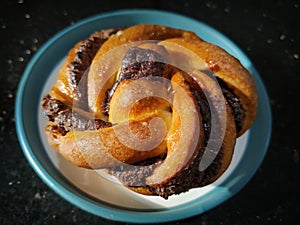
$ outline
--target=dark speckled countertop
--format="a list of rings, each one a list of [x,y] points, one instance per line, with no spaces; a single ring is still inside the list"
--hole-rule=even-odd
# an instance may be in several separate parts
[[[45,185],[37,176],[24,157],[16,136],[14,116],[14,103],[17,87],[25,67],[35,52],[52,36],[60,30],[77,21],[86,17],[100,13],[125,8],[150,8],[167,10],[187,15],[211,25],[229,37],[245,51],[253,62],[260,74],[267,88],[270,97],[273,114],[273,131],[270,146],[265,159],[255,176],[240,192],[229,200],[204,214],[180,221],[167,224],[203,224],[207,225],[226,224],[230,225],[265,224],[299,224],[300,207],[299,162],[300,147],[299,142],[300,121],[298,117],[300,113],[299,109],[300,61],[299,57],[300,53],[299,45],[300,37],[299,23],[300,19],[300,2],[292,0],[288,1],[281,0],[271,1],[264,0],[246,1],[218,1],[212,0],[198,1],[194,0],[178,1],[117,1],[113,0],[107,1],[73,1],[69,3],[65,1],[12,0],[0,2],[0,32],[1,44],[0,59],[0,148],[1,152],[0,169],[0,224],[122,224],[100,218],[81,210],[65,201]]]

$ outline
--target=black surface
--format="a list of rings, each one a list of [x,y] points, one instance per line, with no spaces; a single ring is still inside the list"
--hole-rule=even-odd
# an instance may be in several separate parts
[[[297,217],[300,213],[299,198],[300,188],[298,180],[300,176],[299,163],[300,146],[299,141],[299,86],[300,82],[299,57],[300,53],[299,44],[300,1],[238,1],[234,3],[230,1],[158,1],[87,1],[40,1],[16,0],[5,2],[1,1],[0,8],[0,36],[1,40],[0,63],[0,147],[1,151],[0,170],[1,186],[0,197],[0,224],[122,224],[100,218],[83,211],[65,201],[46,186],[36,175],[25,159],[19,146],[15,131],[14,116],[14,102],[17,86],[26,65],[39,47],[58,31],[75,22],[88,16],[108,11],[125,8],[152,8],[172,11],[184,14],[209,24],[222,32],[239,45],[248,55],[258,70],[267,88],[271,101],[273,113],[273,133],[271,143],[266,158],[258,171],[251,181],[235,196],[221,205],[201,215],[170,224],[299,224]]]

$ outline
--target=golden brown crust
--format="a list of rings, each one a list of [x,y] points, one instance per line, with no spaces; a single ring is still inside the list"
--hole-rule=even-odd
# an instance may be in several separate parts
[[[130,190],[143,195],[153,195],[153,193],[148,189],[150,188],[144,187],[134,187],[126,186],[129,190],[130,188]]]
[[[55,84],[50,91],[50,95],[54,98],[59,100],[63,102],[67,102],[71,103],[73,100],[73,91],[71,91],[68,79],[69,69],[69,65],[77,51],[81,43],[79,42],[70,50],[65,61],[58,75],[57,80]]]
[[[161,82],[155,81],[145,80],[139,79],[138,81],[130,80],[124,80],[120,83],[115,92],[110,102],[110,112],[109,116],[108,121],[112,123],[121,123],[125,121],[125,123],[128,119],[135,120],[140,118],[144,118],[154,112],[159,111],[169,111],[171,104],[171,102],[167,100],[170,99],[167,89]]]
[[[142,138],[159,138],[165,135],[163,129],[159,130],[152,137],[148,125],[154,117],[160,117],[168,130],[170,125],[171,113],[160,111],[147,116],[143,120],[129,121],[129,124],[123,123],[112,127],[88,131],[73,131],[69,132],[64,136],[58,134],[54,134],[51,130],[45,130],[48,137],[49,143],[53,147],[62,155],[72,163],[80,167],[91,168],[95,169],[104,168],[124,163],[130,164],[157,156],[164,155],[166,152],[166,141],[162,140],[154,149],[151,144],[139,143],[145,148],[150,149],[146,151],[141,150],[139,145],[134,138],[130,140],[129,132]],[[126,137],[126,143],[122,142],[122,137]],[[161,124],[157,124],[158,127]]]

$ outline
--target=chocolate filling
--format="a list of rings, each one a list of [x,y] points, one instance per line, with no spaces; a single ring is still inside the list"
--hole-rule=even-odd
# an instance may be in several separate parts
[[[121,63],[121,68],[119,76],[117,81],[116,81],[111,89],[107,91],[107,94],[106,98],[102,104],[102,106],[104,109],[104,114],[109,115],[109,104],[112,97],[115,91],[122,80],[133,79],[139,79],[144,77],[155,76],[162,76],[165,68],[165,64],[163,62],[164,58],[158,53],[149,49],[145,49],[134,47],[128,50],[124,56]]]
[[[241,101],[239,99],[223,80],[222,80],[214,75],[212,71],[208,70],[203,70],[201,71],[209,76],[212,76],[216,78],[222,90],[222,92],[227,102],[232,110],[232,113],[234,117],[236,128],[237,134],[242,129],[245,117],[245,112],[242,105]]]
[[[234,117],[236,128],[237,134],[242,129],[244,122],[245,116],[245,112],[242,105],[240,100],[239,99],[229,87],[224,82],[219,79],[218,80],[219,84],[222,89],[223,94],[231,108],[232,109],[232,113]]]
[[[201,113],[202,119],[202,121],[204,132],[205,141],[204,139],[205,146],[206,145],[210,135],[211,129],[211,114],[209,104],[205,96],[202,92],[199,92],[195,89],[191,88],[192,95],[193,95],[199,107]]]
[[[79,46],[74,54],[73,60],[68,65],[69,76],[68,79],[69,85],[75,100],[80,101],[80,106],[83,108],[87,108],[87,103],[86,99],[87,95],[86,84],[87,80],[87,76],[84,76],[90,65],[94,57],[101,46],[110,36],[114,34],[120,30],[120,28],[116,29],[110,29],[97,32],[93,33],[89,38],[81,42]]]
[[[111,168],[108,169],[108,172],[116,177],[124,184],[131,187],[144,187],[146,184],[146,178],[151,175],[156,167],[162,163],[162,158],[158,157],[154,158],[151,158],[135,164],[133,165],[128,165],[126,164],[118,166]]]
[[[154,187],[147,187],[152,193],[160,196],[166,199],[170,196],[174,194],[179,194],[187,191],[191,189],[191,188],[195,188],[203,186],[210,183],[213,177],[215,177],[217,174],[221,165],[221,161],[223,152],[222,147],[216,157],[210,165],[205,171],[199,171],[199,167],[202,156],[203,149],[199,149],[197,157],[179,174],[170,181],[168,183]]]
[[[112,126],[112,124],[108,122],[104,121],[100,119],[95,119],[87,118],[72,110],[73,109],[60,101],[51,97],[50,95],[45,95],[42,100],[42,106],[44,113],[48,118],[48,120],[54,123],[51,129],[57,133],[64,135],[66,135],[69,131],[74,130],[84,131],[85,130],[92,130],[99,129]]]

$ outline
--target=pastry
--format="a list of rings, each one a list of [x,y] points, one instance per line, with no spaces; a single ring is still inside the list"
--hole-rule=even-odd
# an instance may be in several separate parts
[[[192,32],[158,25],[142,24],[130,27],[104,30],[95,33],[85,40],[78,43],[70,51],[61,69],[55,84],[43,98],[41,104],[48,121],[45,131],[49,144],[63,156],[75,165],[89,169],[102,169],[120,180],[126,187],[141,194],[158,195],[164,198],[212,183],[225,172],[229,165],[234,151],[236,139],[249,129],[254,120],[257,106],[257,95],[254,81],[249,73],[238,60],[221,48],[205,41]]]

